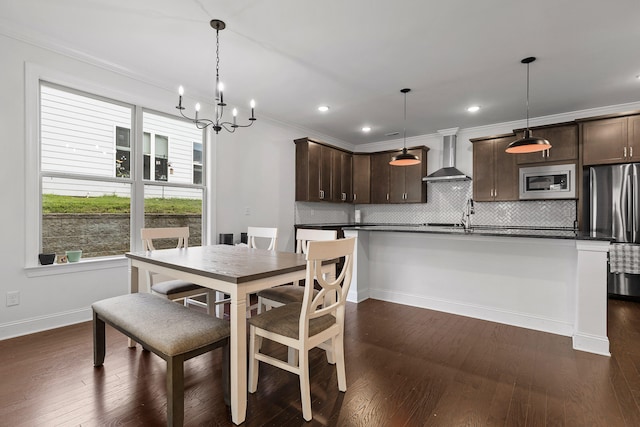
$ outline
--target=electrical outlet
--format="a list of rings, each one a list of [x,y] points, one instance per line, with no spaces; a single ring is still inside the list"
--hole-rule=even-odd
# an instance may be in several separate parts
[[[250,209],[249,207],[245,207],[244,214],[245,215],[247,216],[250,215]]]
[[[8,307],[12,306],[16,306],[20,304],[20,292],[18,291],[11,291],[6,293],[6,306]]]

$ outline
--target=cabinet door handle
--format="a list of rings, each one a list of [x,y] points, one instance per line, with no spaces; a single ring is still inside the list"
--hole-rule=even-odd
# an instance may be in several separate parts
[[[346,193],[342,193],[342,201],[346,201],[347,198]]]
[[[357,199],[357,195],[355,192],[353,195],[353,201],[356,201]]]
[[[632,158],[633,156],[633,146],[630,146],[629,149],[629,157]]]
[[[623,147],[623,157],[626,158],[627,156],[627,151],[626,147]]]
[[[387,193],[386,195],[386,199],[388,202],[389,198],[389,193]]]
[[[324,191],[322,190],[320,190],[320,199],[324,199]]]

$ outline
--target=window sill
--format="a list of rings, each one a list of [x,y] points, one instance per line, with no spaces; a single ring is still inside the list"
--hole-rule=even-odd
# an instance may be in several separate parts
[[[61,264],[42,265],[28,266],[24,268],[27,277],[37,277],[61,274],[66,274],[87,271],[94,271],[104,269],[119,268],[128,266],[128,259],[123,255],[121,256],[96,258],[88,259],[82,259],[77,262]]]

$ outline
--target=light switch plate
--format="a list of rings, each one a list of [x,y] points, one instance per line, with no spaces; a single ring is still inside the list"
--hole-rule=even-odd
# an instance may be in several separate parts
[[[20,292],[18,291],[8,291],[6,295],[6,305],[7,307],[19,305],[20,303]]]

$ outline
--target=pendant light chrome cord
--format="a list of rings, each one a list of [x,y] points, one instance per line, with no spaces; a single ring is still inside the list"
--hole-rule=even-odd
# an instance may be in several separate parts
[[[403,88],[400,92],[404,94],[404,118],[403,141],[403,148],[402,153],[397,156],[393,157],[389,164],[393,166],[409,166],[419,164],[422,162],[417,156],[408,153],[406,146],[406,97],[407,93],[412,90],[408,88]]]
[[[522,63],[527,65],[527,75],[526,98],[526,127],[523,138],[516,140],[509,144],[505,151],[512,154],[516,154],[537,152],[546,150],[552,147],[550,143],[545,139],[532,136],[529,126],[529,84],[530,79],[529,74],[529,64],[535,61],[536,57],[528,57],[521,60]]]

